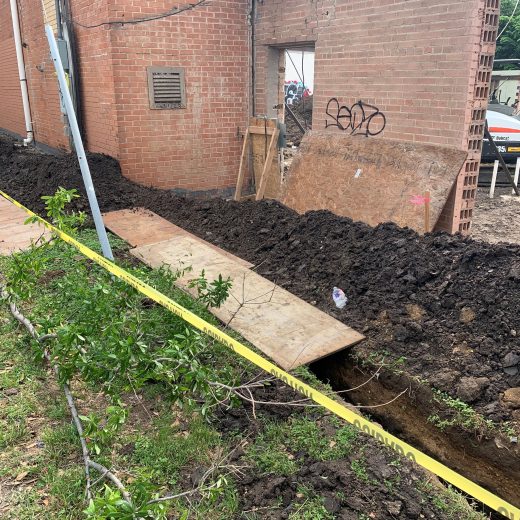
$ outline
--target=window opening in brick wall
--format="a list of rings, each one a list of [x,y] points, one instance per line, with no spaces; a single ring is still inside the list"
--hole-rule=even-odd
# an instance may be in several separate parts
[[[175,109],[186,108],[185,77],[184,68],[162,67],[147,67],[149,99],[150,108],[155,109]]]

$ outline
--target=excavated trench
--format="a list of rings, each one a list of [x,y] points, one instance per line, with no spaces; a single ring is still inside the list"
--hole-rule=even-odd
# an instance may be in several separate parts
[[[450,415],[450,409],[435,401],[433,392],[427,387],[402,373],[397,373],[364,363],[362,367],[358,358],[346,350],[312,364],[312,370],[316,375],[353,404],[374,408],[366,408],[372,419],[391,433],[516,506],[520,506],[520,445],[516,442],[512,443],[508,436],[500,433],[492,435],[483,431],[465,430],[458,426],[452,426],[442,430],[429,419],[435,415]],[[407,389],[406,393],[391,403],[396,396]],[[370,377],[379,369],[377,377]]]
[[[520,432],[520,402],[511,407],[503,402],[504,392],[520,387],[520,246],[488,244],[445,234],[432,234],[421,237],[412,231],[387,223],[374,228],[324,211],[300,215],[273,201],[238,203],[221,200],[194,200],[178,197],[174,192],[138,186],[122,176],[116,160],[96,154],[88,156],[101,210],[108,211],[142,206],[216,245],[256,265],[258,273],[365,335],[367,339],[358,347],[317,363],[314,368],[323,380],[329,380],[336,390],[352,389],[364,383],[378,367],[366,367],[373,354],[384,351],[387,361],[405,360],[406,375],[383,369],[375,379],[347,395],[353,403],[372,407],[389,401],[407,387],[409,391],[391,404],[369,410],[374,419],[391,432],[519,507],[520,447],[505,436],[452,425],[442,431],[429,420],[436,415],[449,418],[451,411],[435,401],[431,386],[467,403],[486,419],[502,425],[508,423]],[[82,197],[73,202],[72,209],[89,211],[77,162],[71,155],[53,156],[15,148],[11,139],[0,139],[0,188],[36,212],[46,212],[40,196],[53,194],[59,186],[78,189]],[[334,286],[341,287],[350,299],[346,309],[338,310],[330,297]]]

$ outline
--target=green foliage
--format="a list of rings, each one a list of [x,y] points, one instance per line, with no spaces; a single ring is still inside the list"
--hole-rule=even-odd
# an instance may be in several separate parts
[[[41,359],[45,348],[57,369],[59,383],[63,384],[79,378],[89,387],[103,391],[112,403],[103,412],[96,411],[81,416],[86,440],[92,455],[107,454],[124,427],[128,412],[121,400],[123,393],[140,389],[151,382],[162,385],[162,393],[182,408],[186,408],[199,417],[196,424],[203,423],[210,410],[224,402],[232,405],[236,402],[225,385],[233,385],[237,376],[226,362],[230,354],[224,347],[198,333],[178,317],[159,306],[144,301],[141,294],[77,253],[75,249],[58,240],[47,241],[42,239],[25,252],[19,253],[6,260],[4,270],[10,295],[19,299],[33,299],[30,318],[40,334],[54,334],[57,338],[42,344],[32,342]],[[172,443],[171,428],[162,431],[156,439],[146,437],[136,442],[136,457],[158,471],[148,470],[143,481],[154,475],[161,483],[165,465],[171,473],[168,484],[175,480],[183,464],[191,460],[194,452],[200,453],[201,460],[207,458],[208,450],[219,442],[210,427],[198,425],[186,438],[182,431]],[[165,268],[155,271],[142,267],[128,266],[129,270],[166,293],[181,297],[183,305],[198,312],[205,307],[218,306],[228,297],[231,281],[220,276],[211,283],[206,280],[204,272],[195,282],[200,299],[194,301],[173,287],[174,281],[188,269],[174,273]],[[163,505],[146,506],[157,489],[133,483],[131,494],[137,498],[131,509],[110,486],[90,503],[86,513],[90,518],[162,518]],[[74,191],[60,188],[54,196],[44,197],[48,216],[54,225],[71,235],[85,222],[85,214],[66,211],[66,205],[79,195]],[[71,455],[66,450],[78,442],[73,430],[68,426],[47,431],[44,436],[55,461]],[[223,493],[230,504],[236,503],[233,492],[229,492],[226,479],[218,478],[208,489],[204,499],[209,504]],[[0,443],[9,444],[26,434],[25,424],[10,417],[11,427],[0,435]],[[59,276],[46,276],[59,271]]]
[[[366,463],[364,459],[355,459],[351,461],[351,468],[354,473],[358,479],[362,481],[367,483],[370,481],[367,470]]]
[[[506,29],[500,37],[497,42],[496,59],[509,59],[520,58],[520,5]],[[501,13],[498,34],[501,32],[508,22],[513,12],[517,0],[501,0]],[[519,64],[496,64],[495,69],[518,69]]]
[[[33,255],[28,251],[22,251],[18,252],[14,252],[11,257],[11,261],[5,270],[5,274],[7,282],[7,292],[20,299],[27,299],[31,297],[35,287],[37,287],[37,282],[44,270],[46,263],[46,259],[43,254]]]
[[[120,402],[116,405],[108,406],[106,410],[106,418],[103,422],[97,413],[92,413],[87,416],[80,416],[83,425],[84,435],[90,450],[99,455],[103,446],[107,446],[114,440],[117,434],[126,420],[128,413],[127,409]]]
[[[218,277],[219,278],[209,283],[205,275],[205,271],[203,270],[200,276],[189,283],[189,287],[197,289],[198,299],[208,307],[214,307],[219,308],[222,304],[229,296],[229,292],[233,283],[230,278],[225,279],[225,281],[220,273]]]
[[[125,501],[118,490],[114,490],[105,484],[104,493],[95,497],[84,512],[89,519],[94,520],[139,520],[143,519],[166,520],[166,508],[164,504],[160,503],[148,503],[155,497],[145,483],[139,483],[135,488],[133,495],[133,504],[131,505]]]
[[[53,426],[52,428],[46,428],[42,433],[42,439],[46,455],[52,460],[57,461],[68,459],[73,456],[76,450],[78,439],[78,435],[74,426],[69,421],[65,424]]]
[[[418,482],[418,488],[437,510],[441,512],[450,519],[455,520],[462,518],[469,520],[484,520],[489,517],[468,507],[468,503],[465,497],[460,493],[450,486],[443,488],[436,486],[429,482],[424,480]]]
[[[13,253],[6,269],[7,292],[19,299],[27,299],[32,297],[34,290],[37,286],[49,259],[49,247],[51,243],[42,236],[37,241],[32,243],[28,250]],[[45,202],[47,215],[51,218],[51,222],[60,229],[70,234],[74,234],[79,226],[85,222],[86,217],[85,213],[65,212],[65,206],[75,198],[79,197],[75,190],[66,190],[60,187],[54,195],[41,197]],[[25,223],[38,222],[38,217],[29,217]]]
[[[86,220],[86,214],[83,212],[69,212],[65,211],[66,206],[73,200],[80,197],[76,189],[67,190],[60,186],[53,196],[43,196],[42,199],[45,203],[46,209],[46,213],[52,224],[61,230],[69,234],[75,234],[78,228],[82,226]],[[39,220],[35,217],[29,217],[26,222],[36,222]]]
[[[356,429],[349,425],[345,425],[335,431],[335,436],[329,437],[323,434],[318,424],[313,420],[302,418],[291,420],[289,430],[287,433],[287,443],[292,446],[295,451],[303,451],[313,458],[320,460],[331,460],[345,457],[350,454],[358,437],[358,433]]]
[[[208,423],[199,417],[195,417],[188,425],[170,426],[174,420],[170,415],[166,415],[157,421],[157,430],[149,435],[137,438],[135,442],[135,449],[131,458],[132,463],[147,468],[147,473],[141,476],[159,484],[168,484],[173,485],[177,484],[180,469],[190,463],[197,464],[207,464],[209,460],[209,451],[217,448],[221,442],[220,436],[211,427]]]
[[[247,453],[248,459],[256,465],[262,474],[269,474],[287,476],[294,474],[298,470],[299,464],[294,460],[294,456],[277,445],[271,446],[269,440],[263,432],[254,445],[250,447]]]
[[[439,390],[433,389],[434,397],[435,401],[447,408],[447,410],[429,416],[427,420],[443,431],[449,427],[455,426],[460,427],[468,431],[480,434],[487,432],[493,432],[496,428],[495,424],[490,420],[485,419],[472,408],[471,406],[460,400],[452,397],[448,394]]]
[[[348,456],[355,447],[358,436],[357,430],[349,425],[344,425],[334,430],[334,435],[327,435],[313,419],[304,417],[290,418],[288,422],[272,422],[268,423],[252,445],[247,448],[247,458],[257,466],[260,471],[265,474],[288,475],[294,474],[299,469],[299,464],[293,453],[304,452],[313,459],[322,461],[339,459]]]
[[[54,518],[74,518],[83,517],[81,510],[84,506],[84,494],[85,490],[84,475],[84,471],[81,465],[74,464],[68,467],[60,468],[56,465],[51,465],[44,474],[44,479],[45,485],[53,498],[53,508],[55,512]],[[74,448],[74,444],[68,443],[68,449]]]

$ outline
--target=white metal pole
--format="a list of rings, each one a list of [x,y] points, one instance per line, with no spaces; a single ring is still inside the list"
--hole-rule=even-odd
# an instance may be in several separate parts
[[[495,159],[491,183],[489,197],[494,198],[495,187],[496,183],[499,165],[499,161]]]
[[[73,138],[74,143],[91,210],[98,236],[104,256],[110,260],[114,259],[103,222],[102,217],[97,200],[90,172],[77,121],[60,56],[52,28],[47,24],[45,30],[49,44],[51,54],[57,74],[61,93]]]
[[[520,157],[518,157],[516,163],[516,165],[514,177],[514,183],[517,187],[520,173]],[[512,195],[515,195],[515,191],[516,190],[512,189]]]
[[[21,40],[21,36],[18,12],[17,4],[17,0],[10,0],[10,5],[16,54],[22,98],[22,102],[27,136],[23,142],[25,146],[33,142],[34,138],[30,108],[24,59]]]

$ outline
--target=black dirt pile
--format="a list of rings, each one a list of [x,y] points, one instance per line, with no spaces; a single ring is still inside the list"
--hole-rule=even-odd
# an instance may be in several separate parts
[[[92,173],[103,211],[139,206],[146,207],[207,240],[258,265],[258,272],[331,315],[365,334],[371,347],[391,359],[404,358],[404,370],[426,379],[438,388],[471,404],[486,416],[495,420],[520,419],[500,403],[500,394],[510,387],[520,387],[520,248],[516,246],[492,245],[445,234],[436,234],[420,237],[415,232],[387,223],[374,228],[325,211],[311,212],[302,216],[273,201],[237,203],[216,199],[203,201],[183,199],[170,192],[141,187],[123,178],[116,161],[99,155],[90,155]],[[77,188],[84,194],[78,166],[72,157],[55,157],[19,150],[3,143],[0,147],[0,187],[31,208],[42,213],[41,196],[51,194],[60,186]],[[331,300],[333,286],[342,287],[349,299],[347,306],[339,311]],[[74,203],[78,209],[87,209],[86,198]]]
[[[62,155],[56,156],[45,154],[33,149],[26,149],[14,148],[14,140],[0,135],[0,175],[2,188],[12,196],[36,212],[43,213],[45,208],[44,204],[41,198],[42,194],[52,194],[61,186],[68,189],[76,188],[85,196],[74,202],[75,209],[88,210],[88,204],[77,159],[74,155]],[[141,188],[136,190],[136,186],[122,177],[119,164],[115,159],[98,154],[88,154],[92,177],[95,181],[96,189],[101,206],[113,209],[126,207],[130,204],[138,203],[135,197],[149,190]]]
[[[290,106],[290,108],[301,124],[306,130],[312,128],[313,95],[308,97],[304,98]],[[303,137],[303,134],[298,126],[291,116],[286,113],[285,120],[287,127],[287,141],[298,147]]]

